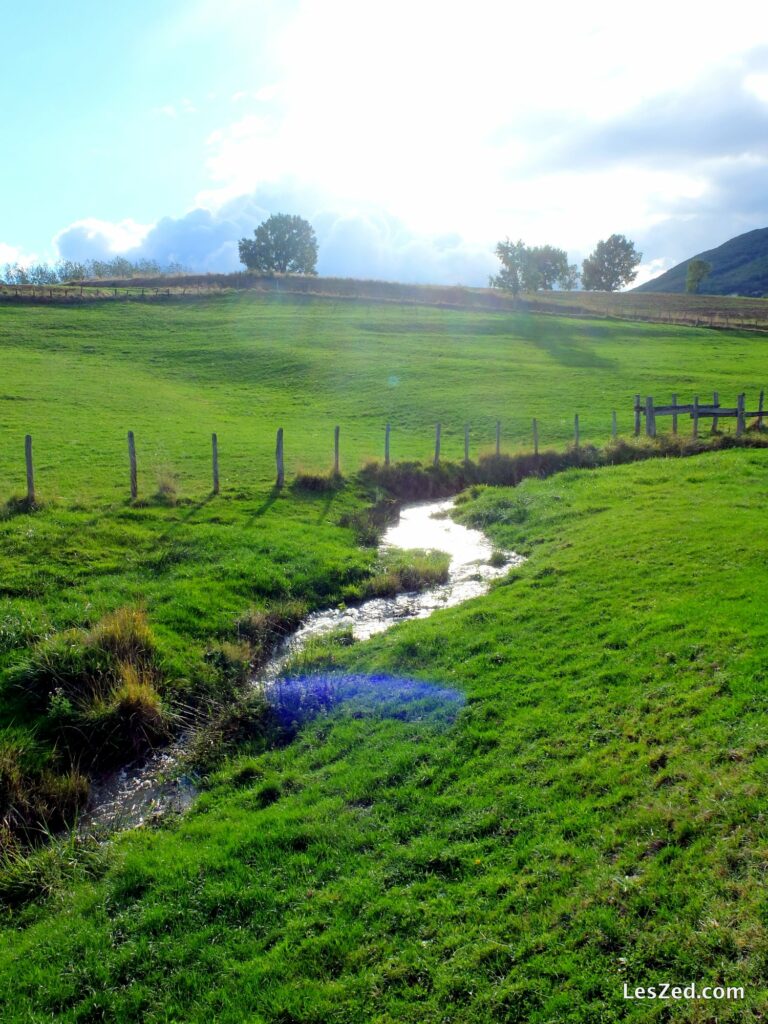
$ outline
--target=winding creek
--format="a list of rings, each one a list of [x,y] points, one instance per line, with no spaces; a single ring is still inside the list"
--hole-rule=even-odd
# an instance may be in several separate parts
[[[453,505],[453,499],[406,505],[401,511],[398,522],[386,529],[379,550],[419,548],[443,551],[451,557],[447,582],[419,593],[404,593],[391,598],[374,598],[354,607],[333,608],[312,613],[297,630],[286,638],[274,654],[253,679],[253,685],[269,689],[277,686],[281,671],[311,640],[340,629],[351,629],[355,639],[362,640],[384,631],[399,622],[429,616],[436,610],[457,605],[486,592],[492,580],[504,576],[511,567],[523,561],[521,556],[507,552],[505,565],[490,565],[493,547],[483,533],[454,522],[448,514]],[[93,784],[89,809],[81,822],[82,827],[96,827],[107,831],[135,827],[167,812],[183,812],[198,794],[193,779],[179,774],[179,766],[190,742],[188,733],[139,764],[129,765]]]

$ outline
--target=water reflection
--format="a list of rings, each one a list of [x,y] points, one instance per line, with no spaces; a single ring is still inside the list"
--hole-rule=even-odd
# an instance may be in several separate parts
[[[386,530],[379,548],[417,548],[443,551],[451,557],[447,582],[420,593],[408,593],[389,598],[374,598],[355,607],[330,609],[313,613],[282,645],[254,680],[254,686],[262,686],[281,721],[298,725],[307,718],[343,703],[349,712],[406,718],[461,706],[461,693],[414,680],[385,676],[317,676],[280,680],[280,675],[287,662],[303,649],[310,640],[347,627],[358,640],[366,639],[404,620],[427,617],[437,610],[453,606],[485,593],[491,581],[506,574],[510,567],[523,561],[523,557],[507,552],[505,565],[490,564],[493,548],[482,532],[458,524],[448,517],[453,499],[414,504],[402,509],[398,522]],[[197,793],[193,780],[187,777],[173,778],[191,739],[183,735],[172,745],[157,752],[141,764],[126,767],[92,784],[90,809],[82,824],[112,829],[136,827],[158,815],[186,810]]]

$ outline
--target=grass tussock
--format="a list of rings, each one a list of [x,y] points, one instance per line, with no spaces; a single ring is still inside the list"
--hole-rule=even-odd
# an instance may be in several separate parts
[[[304,675],[322,670],[332,670],[338,668],[343,663],[344,651],[356,643],[351,626],[335,630],[327,634],[310,638],[305,645],[290,658],[282,668],[281,675],[287,677]]]
[[[0,849],[9,849],[21,835],[30,843],[39,842],[47,831],[55,831],[72,823],[87,801],[89,781],[72,764],[66,769],[54,770],[46,764],[40,765],[39,752],[33,745],[19,740],[13,740],[6,736],[0,745]]]
[[[53,633],[34,644],[29,653],[14,669],[13,682],[43,714],[41,726],[67,752],[72,763],[102,766],[142,752],[168,735],[171,717],[163,704],[159,690],[163,684],[163,668],[158,649],[144,612],[134,608],[121,608],[107,615],[89,630],[73,628]]]
[[[43,507],[42,503],[37,501],[31,502],[27,496],[12,496],[3,503],[0,507],[0,521],[11,519],[17,516],[24,515],[40,511]]]
[[[254,669],[254,652],[250,644],[243,640],[236,643],[227,641],[214,645],[208,649],[204,657],[205,662],[213,668],[218,678],[222,682],[225,689],[237,691],[246,685]]]
[[[157,646],[143,610],[131,607],[122,607],[108,614],[95,625],[87,634],[86,643],[92,647],[109,655],[119,662],[127,662],[133,665],[151,665],[156,661],[158,654]]]
[[[211,774],[229,755],[240,754],[258,755],[277,744],[276,725],[272,708],[260,691],[252,689],[247,692],[242,692],[233,700],[227,701],[210,708],[208,719],[194,731],[185,759],[189,768],[202,775]]]
[[[332,493],[341,489],[344,485],[343,475],[331,472],[327,475],[298,472],[291,485],[292,491],[315,494]]]
[[[386,527],[395,521],[398,515],[399,503],[393,495],[397,492],[392,491],[389,495],[384,493],[384,487],[369,476],[363,476],[363,482],[372,489],[374,500],[372,506],[343,514],[339,521],[339,525],[351,529],[358,544],[364,547],[376,547]]]
[[[174,507],[178,502],[179,475],[171,467],[161,467],[157,473],[157,489],[155,495],[155,501],[160,504],[170,507]]]
[[[303,601],[284,601],[265,609],[251,609],[236,622],[236,634],[240,641],[246,640],[250,645],[254,664],[263,662],[285,637],[296,628],[307,614],[308,608]]]
[[[106,868],[107,854],[104,846],[93,837],[74,831],[59,840],[49,836],[50,843],[30,851],[22,848],[16,843],[10,842],[0,849],[0,903],[10,910],[18,909],[29,903],[42,901],[57,895],[62,895],[76,882],[95,879],[101,876]]]
[[[391,597],[401,593],[416,592],[447,582],[450,563],[449,556],[439,551],[414,550],[393,550],[385,552],[379,561],[371,578],[363,582],[361,589],[361,599],[367,599],[377,597]]]

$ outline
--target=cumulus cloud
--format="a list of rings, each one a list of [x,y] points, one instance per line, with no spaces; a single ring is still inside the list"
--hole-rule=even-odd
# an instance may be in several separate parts
[[[26,265],[34,261],[36,258],[33,254],[25,253],[19,248],[0,242],[0,266],[17,263]]]
[[[143,225],[129,219],[118,222],[105,221],[94,218],[85,218],[71,224],[56,235],[53,242],[62,258],[74,260],[103,259],[128,251],[132,251],[138,247],[151,229],[151,225]]]
[[[196,271],[225,272],[240,268],[237,243],[240,237],[250,236],[256,226],[272,213],[290,212],[305,216],[315,227],[319,246],[318,270],[323,275],[373,278],[417,282],[486,284],[488,275],[495,270],[496,260],[489,249],[468,244],[459,235],[415,236],[401,221],[376,209],[344,212],[312,205],[312,200],[289,187],[284,191],[275,187],[229,201],[216,211],[197,208],[178,218],[165,217],[152,227],[134,225],[133,230],[99,221],[79,222],[59,233],[56,240],[61,257],[76,259],[101,258],[119,252],[132,259],[149,258],[163,264],[178,262]]]

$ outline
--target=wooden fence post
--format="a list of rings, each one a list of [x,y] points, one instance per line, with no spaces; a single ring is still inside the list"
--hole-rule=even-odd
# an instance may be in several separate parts
[[[672,394],[672,404],[674,410],[672,414],[672,431],[674,435],[677,435],[678,429],[678,415],[676,410],[677,404],[677,394]]]
[[[465,424],[464,443],[464,459],[465,463],[469,463],[470,460],[469,456],[470,448],[470,428],[469,424]]]
[[[439,464],[440,454],[441,430],[441,425],[438,421],[436,425],[435,438],[435,450],[433,463],[435,467]]]
[[[339,446],[340,432],[340,428],[337,424],[334,429],[334,475],[339,475],[340,469],[340,450]]]
[[[32,437],[28,433],[25,437],[25,453],[27,486],[27,499],[28,505],[33,506],[36,502],[34,479],[32,448]]]
[[[713,434],[717,432],[719,418],[716,413],[713,417],[712,430]],[[713,405],[716,410],[719,406],[719,394],[716,390],[713,394]]]
[[[639,437],[640,431],[640,416],[641,410],[640,399],[641,397],[638,393],[635,397],[634,414],[634,435]]]
[[[283,427],[277,429],[276,442],[276,468],[277,472],[276,487],[281,489],[284,485],[284,454]]]
[[[616,410],[612,410],[612,424],[611,431],[613,439],[616,439],[618,431],[617,428],[617,414]]]
[[[579,447],[579,414],[577,413],[574,417],[574,445],[577,450]]]
[[[385,427],[385,455],[384,453],[385,466],[390,466],[390,437],[391,427],[388,422]]]
[[[498,457],[500,454],[501,428],[501,424],[500,421],[496,421],[496,456]]]
[[[537,420],[535,417],[532,422],[533,437],[534,449],[534,453],[537,457],[539,453],[539,444],[538,427]]]
[[[647,436],[652,438],[656,436],[655,425],[655,418],[653,396],[646,397],[646,432]]]
[[[694,397],[693,406],[693,437],[698,439],[698,429],[699,413],[698,415],[699,400],[698,395]]]
[[[737,436],[742,435],[746,430],[745,407],[745,394],[743,393],[738,396],[737,405]]]
[[[219,474],[218,451],[218,446],[217,435],[214,431],[212,434],[212,463],[213,485],[213,494],[215,495],[219,494]]]
[[[130,487],[131,499],[136,500],[138,492],[137,485],[137,467],[134,435],[132,431],[128,431],[127,440],[128,438],[128,445],[130,472]]]
[[[758,429],[762,429],[763,425],[764,392],[765,391],[761,389],[759,398],[758,415]]]

